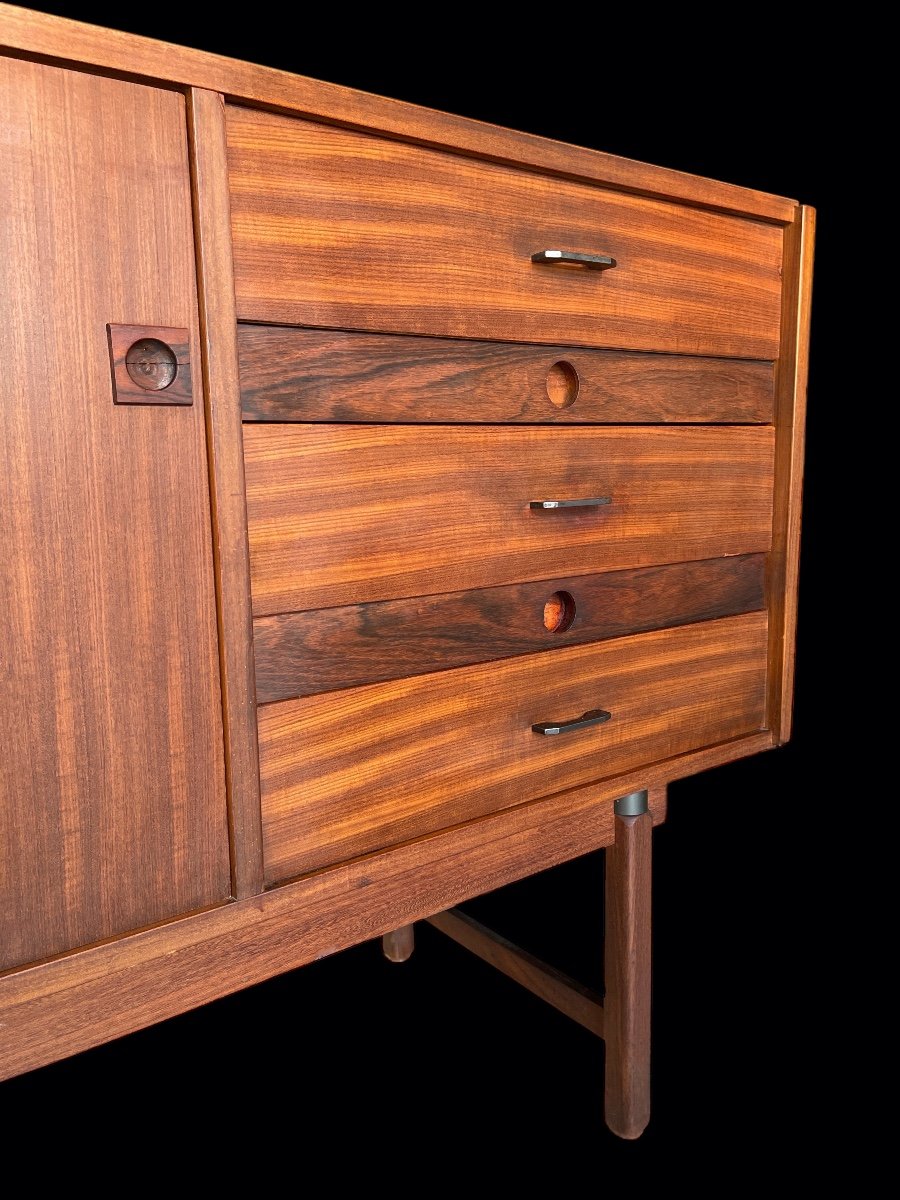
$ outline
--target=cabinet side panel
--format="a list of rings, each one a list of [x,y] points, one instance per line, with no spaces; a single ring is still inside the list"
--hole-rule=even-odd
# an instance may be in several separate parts
[[[768,584],[770,614],[769,683],[769,725],[779,745],[791,736],[797,608],[809,337],[815,229],[815,209],[804,206],[784,234],[784,287],[780,354],[776,368],[775,451],[775,483],[772,550],[769,563]]]
[[[0,968],[28,962],[209,905],[230,895],[216,623],[203,405],[196,370],[193,405],[114,404],[106,326],[110,324],[188,329],[191,361],[200,363],[184,98],[177,93],[21,61],[0,61],[0,258],[6,275],[0,299],[0,460],[0,584],[2,701],[0,708]]]

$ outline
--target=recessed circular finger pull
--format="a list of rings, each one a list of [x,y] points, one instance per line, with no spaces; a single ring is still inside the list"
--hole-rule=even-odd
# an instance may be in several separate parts
[[[135,384],[148,391],[160,391],[170,386],[175,379],[178,367],[176,355],[170,346],[156,338],[142,338],[132,344],[126,354],[125,365],[129,376]]]
[[[550,596],[545,603],[543,611],[543,624],[548,631],[554,633],[564,632],[570,628],[576,615],[576,605],[573,597],[569,592],[559,591]]]
[[[191,406],[193,401],[192,390],[190,334],[188,328],[110,323],[106,326],[112,373],[112,396],[114,404],[168,407],[173,406]]]
[[[546,388],[549,399],[554,406],[561,409],[571,406],[577,398],[580,382],[578,374],[570,362],[562,360],[554,363],[550,366],[547,377]]]

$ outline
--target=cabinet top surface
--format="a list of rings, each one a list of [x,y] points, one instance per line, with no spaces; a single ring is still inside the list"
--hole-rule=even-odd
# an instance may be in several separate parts
[[[789,199],[515,131],[286,72],[0,3],[0,49],[111,71],[180,88],[197,87],[222,93],[226,98],[373,132],[415,143],[437,147],[638,194],[671,199],[691,205],[739,214],[774,223],[789,223],[795,218],[798,203]]]

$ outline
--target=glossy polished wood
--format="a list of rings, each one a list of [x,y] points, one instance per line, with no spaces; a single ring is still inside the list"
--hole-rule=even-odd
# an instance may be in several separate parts
[[[244,425],[244,435],[253,604],[255,616],[389,599],[768,550],[771,542],[773,433],[770,427],[571,428],[426,426]],[[593,508],[534,511],[530,502],[610,496],[611,504]]]
[[[577,576],[425,597],[292,613],[255,619],[254,626],[257,696],[261,704],[544,650],[549,650],[761,609],[765,606],[764,555],[742,555],[597,575]],[[552,624],[570,619],[572,624],[555,631]]]
[[[106,325],[112,323],[189,328],[193,359],[199,355],[184,98],[176,93],[15,60],[0,59],[0,209],[0,254],[7,274],[0,333],[4,383],[0,437],[0,608],[4,622],[4,695],[0,711],[0,922],[0,967],[25,963],[210,905],[230,895],[220,695],[203,408],[114,405]]]
[[[240,318],[262,322],[694,354],[773,359],[779,345],[782,232],[764,224],[617,193],[258,110],[229,106],[227,118],[237,310]],[[611,254],[618,265],[602,272],[532,263],[532,253],[550,247]]]
[[[513,805],[760,730],[765,724],[766,614],[750,614],[514,659],[265,706],[259,713],[261,783],[266,879],[272,882],[432,832]],[[595,707],[612,712],[607,724],[560,736],[541,737],[532,732],[533,723],[570,720]]]
[[[582,424],[601,423],[769,423],[773,416],[774,367],[770,362],[661,355],[451,339],[377,335],[242,324],[239,329],[242,406],[245,421]]]
[[[654,823],[665,812],[658,788],[682,776],[765,749],[787,734],[790,704],[812,214],[785,200],[198,53],[0,5],[0,42],[14,62],[3,72],[47,72],[26,123],[2,119],[19,100],[0,95],[0,174],[8,312],[2,350],[9,391],[3,412],[0,531],[8,557],[3,658],[13,697],[0,724],[13,761],[0,763],[1,832],[25,897],[11,919],[19,946],[51,958],[0,976],[0,1073],[28,1070],[363,940],[384,935],[402,952],[413,924],[477,894],[618,840],[610,808],[615,796],[649,787]],[[269,479],[273,518],[314,459],[334,547],[290,516],[273,533],[283,575],[325,571],[298,611],[251,616],[241,405],[249,422],[370,423],[375,441],[344,456],[311,439],[309,459]],[[325,794],[325,855],[357,853],[357,832],[374,851],[263,892],[252,631],[283,632],[269,665],[279,688],[318,644],[330,693],[265,706],[261,721],[294,704],[303,718],[282,741],[275,789],[316,765],[305,837]],[[645,953],[638,934],[650,879],[610,863],[612,939],[620,958],[607,1084],[609,1124],[625,1137],[641,1131],[647,1078]],[[568,738],[616,739],[617,721],[542,741],[548,765],[540,796],[515,720],[537,717],[572,723],[582,712],[530,712],[548,682],[550,699],[570,700],[571,667],[597,655],[596,682],[648,693],[629,758],[628,737],[583,775]],[[193,374],[193,409],[114,406],[105,325],[185,329]],[[268,278],[251,262],[257,301],[312,309],[316,322],[339,312],[344,328],[238,330],[232,259],[231,183],[240,172],[260,219],[244,231],[276,268]],[[601,509],[528,514],[569,520],[535,548],[519,526],[507,562],[501,533],[513,480],[598,483],[613,443],[618,501]],[[533,264],[535,220],[592,242],[563,248],[594,251],[615,238],[619,265],[601,274]],[[604,654],[663,638],[670,647],[618,672],[601,669]],[[233,122],[280,135],[258,140],[227,162],[226,107]],[[362,496],[362,534],[389,577],[367,572],[352,510]],[[676,618],[702,623],[634,635],[624,623]],[[241,397],[237,334],[258,348]],[[527,606],[540,640],[497,608],[513,600]],[[592,519],[612,516],[613,540],[581,541]],[[639,554],[643,537],[664,557],[607,563],[607,550]],[[407,674],[364,684],[365,659]],[[757,567],[767,555],[768,658]],[[666,702],[672,694],[694,721],[670,727]],[[407,816],[432,831],[397,843]],[[695,447],[672,465],[668,433]],[[518,432],[533,439],[518,459],[505,439]],[[356,788],[354,813],[340,814],[338,794]],[[489,764],[480,769],[476,734],[485,728]],[[245,174],[252,156],[263,165],[261,188]],[[453,665],[465,642],[482,664]],[[226,855],[225,792],[230,815],[231,883]],[[387,487],[392,455],[402,495]],[[753,612],[723,616],[743,596]],[[650,440],[599,443],[596,433]],[[187,160],[194,201],[192,258]],[[80,948],[91,926],[102,942]]]

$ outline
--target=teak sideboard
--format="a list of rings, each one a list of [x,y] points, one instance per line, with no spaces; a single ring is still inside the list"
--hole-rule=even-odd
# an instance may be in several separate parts
[[[606,1121],[622,1137],[638,1137],[649,1117],[651,835],[670,781],[782,743],[790,731],[813,212],[794,201],[481,124],[273,70],[0,5],[0,259],[3,269],[0,513],[3,702],[0,706],[0,1075],[25,1072],[365,940],[383,936],[385,954],[400,962],[412,952],[414,922],[427,920],[606,1039]],[[494,935],[453,906],[488,890],[606,846],[606,996],[598,997]]]

